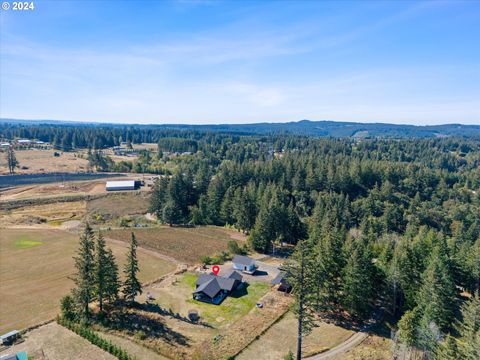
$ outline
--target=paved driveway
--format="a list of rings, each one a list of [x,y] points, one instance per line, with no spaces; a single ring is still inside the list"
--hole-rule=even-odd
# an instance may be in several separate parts
[[[279,271],[278,267],[275,265],[265,263],[260,261],[256,261],[258,268],[256,272],[252,275],[246,274],[240,271],[235,270],[242,274],[243,278],[248,282],[255,281],[261,281],[267,283],[269,283],[278,275]],[[219,275],[223,276],[230,271],[234,270],[232,262],[227,262],[220,266],[220,271]],[[208,266],[206,271],[207,273],[211,271],[212,266]]]

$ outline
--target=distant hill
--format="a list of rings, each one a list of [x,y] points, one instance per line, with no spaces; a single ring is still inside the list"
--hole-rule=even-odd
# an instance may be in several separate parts
[[[347,137],[370,138],[408,138],[453,136],[480,137],[480,125],[473,125],[451,124],[422,126],[410,125],[401,125],[382,123],[367,123],[305,120],[283,123],[272,123],[236,124],[202,125],[164,124],[154,125],[126,124],[113,124],[94,122],[60,121],[56,120],[26,120],[1,118],[0,123],[8,123],[22,125],[36,125],[45,124],[61,126],[87,126],[110,127],[136,127],[145,128],[186,129],[191,130],[249,134],[291,134],[322,137]]]

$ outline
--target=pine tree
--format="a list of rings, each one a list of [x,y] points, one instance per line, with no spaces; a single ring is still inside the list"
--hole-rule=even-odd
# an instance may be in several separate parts
[[[76,287],[73,291],[73,295],[82,312],[82,316],[87,320],[89,316],[89,303],[93,300],[95,291],[95,278],[94,239],[93,231],[87,222],[83,233],[80,238],[80,246],[76,257],[74,257],[75,265],[77,272],[73,280],[75,281]]]
[[[456,341],[454,337],[449,334],[448,334],[444,341],[440,343],[436,351],[435,358],[437,360],[458,360],[459,356]]]
[[[137,273],[139,270],[138,266],[138,262],[136,253],[137,245],[137,241],[133,232],[132,231],[131,238],[131,242],[129,251],[127,255],[127,261],[124,269],[125,279],[123,289],[124,296],[127,301],[133,302],[136,296],[142,293],[142,287],[140,283],[137,278]]]
[[[6,153],[7,157],[7,161],[10,174],[13,174],[15,170],[16,166],[17,168],[19,164],[16,158],[13,146],[9,146]]]
[[[480,358],[480,298],[478,292],[464,303],[461,308],[462,320],[456,327],[459,333],[458,345],[458,349],[460,356],[459,358],[467,360],[475,360]]]
[[[348,252],[350,255],[344,270],[343,281],[343,303],[345,307],[352,315],[362,317],[368,313],[369,301],[372,298],[373,290],[372,286],[373,282],[373,273],[374,273],[371,254],[365,243],[360,239],[353,242]]]
[[[317,291],[317,295],[325,298],[316,300],[321,304],[328,306],[332,304],[336,305],[339,301],[342,284],[342,274],[345,263],[345,259],[343,251],[343,247],[345,239],[345,230],[339,228],[337,223],[332,222],[331,214],[327,214],[323,220],[320,232],[317,232],[319,238],[312,241],[316,241],[315,252],[316,256],[315,261],[315,266],[318,273],[316,277],[322,280],[321,284],[316,284],[319,288]]]
[[[429,266],[425,271],[423,275],[422,283],[417,296],[417,302],[422,312],[424,321],[428,324],[433,322],[443,330],[447,330],[451,325],[454,315],[455,306],[456,302],[455,285],[451,277],[451,273],[446,255],[442,254],[441,246],[437,246],[432,254]]]
[[[103,310],[103,302],[105,294],[106,283],[108,270],[108,263],[106,246],[105,241],[101,233],[98,233],[95,251],[95,269],[94,273],[95,287],[95,292],[98,299],[100,312],[104,311]]]
[[[120,287],[120,283],[117,264],[115,258],[111,249],[108,249],[106,256],[106,267],[105,282],[105,286],[104,290],[105,298],[109,301],[115,301],[118,297]]]

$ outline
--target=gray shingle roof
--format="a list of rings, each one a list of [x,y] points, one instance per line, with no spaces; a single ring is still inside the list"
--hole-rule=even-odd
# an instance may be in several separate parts
[[[246,256],[239,255],[235,255],[232,261],[234,262],[232,263],[239,264],[244,266],[248,266],[255,265],[255,260]]]
[[[285,272],[280,272],[271,282],[272,285],[276,285],[281,283],[285,283],[284,276],[285,278],[286,274]]]
[[[203,293],[210,297],[210,298],[214,298],[221,290],[219,283],[218,283],[217,279],[212,279],[209,281],[204,283],[197,288],[194,292],[195,293]]]
[[[236,271],[232,270],[223,277],[233,279],[238,281],[242,281],[243,277],[241,274]]]
[[[202,292],[212,298],[216,296],[220,290],[232,291],[235,284],[236,278],[232,278],[212,275],[213,274],[203,274],[198,277],[196,282],[197,288],[193,293],[198,293]],[[237,273],[240,277],[240,281],[243,276]],[[237,277],[236,275],[232,274],[233,276]]]

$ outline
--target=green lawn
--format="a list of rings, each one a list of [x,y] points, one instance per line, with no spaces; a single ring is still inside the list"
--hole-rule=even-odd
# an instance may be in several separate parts
[[[195,306],[204,320],[216,327],[218,325],[224,325],[227,323],[231,323],[247,314],[255,305],[261,297],[267,293],[270,287],[268,284],[260,282],[253,282],[246,287],[235,291],[229,296],[219,305],[210,304],[194,300],[190,298],[186,302]],[[197,275],[189,273],[185,273],[182,279],[180,279],[180,283],[188,287],[190,291],[194,291]]]
[[[15,247],[21,249],[25,249],[30,248],[36,246],[42,245],[43,243],[42,241],[34,240],[33,240],[27,236],[21,236],[15,243]]]

